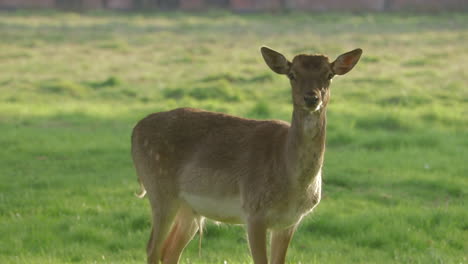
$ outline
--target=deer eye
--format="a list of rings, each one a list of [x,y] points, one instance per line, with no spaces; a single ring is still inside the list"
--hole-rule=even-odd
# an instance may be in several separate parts
[[[291,72],[287,74],[288,78],[293,81],[294,80],[296,80],[295,75]]]

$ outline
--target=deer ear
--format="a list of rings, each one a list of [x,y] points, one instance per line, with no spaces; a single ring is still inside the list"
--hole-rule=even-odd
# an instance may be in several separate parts
[[[282,54],[271,49],[267,47],[263,46],[261,50],[262,55],[266,63],[270,68],[270,69],[279,74],[288,74],[290,69],[291,64]]]
[[[349,52],[343,54],[339,56],[338,57],[332,64],[332,69],[335,74],[340,75],[346,74],[348,72],[356,65],[360,58],[362,53],[362,49],[356,49]]]

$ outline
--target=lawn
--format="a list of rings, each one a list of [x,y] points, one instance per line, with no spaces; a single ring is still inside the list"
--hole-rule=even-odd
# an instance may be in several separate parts
[[[327,151],[325,156],[323,199],[317,209],[302,222],[289,248],[288,263],[468,263],[468,212],[467,207],[468,177],[468,64],[468,17],[466,13],[418,14],[370,14],[320,13],[256,14],[240,15],[220,12],[151,14],[147,13],[72,13],[19,11],[0,15],[0,263],[144,263],[146,244],[151,223],[148,202],[135,197],[138,186],[130,155],[130,134],[135,123],[149,113],[185,106],[195,107],[253,118],[272,118],[290,121],[292,107],[287,79],[270,71],[261,58],[259,47],[265,44],[292,58],[297,53],[324,53],[333,58],[358,46],[364,50],[363,58],[351,73],[334,80],[328,115]],[[236,264],[251,263],[244,231],[241,226],[217,225],[210,223],[206,228],[199,257],[197,235],[181,257],[184,264],[223,263]]]

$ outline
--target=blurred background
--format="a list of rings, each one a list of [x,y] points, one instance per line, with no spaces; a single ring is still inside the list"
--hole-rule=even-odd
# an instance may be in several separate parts
[[[323,200],[316,210],[302,222],[289,248],[288,263],[467,263],[468,219],[467,201],[468,179],[468,86],[468,4],[466,0],[327,0],[151,0],[0,0],[0,263],[144,263],[150,227],[150,210],[147,201],[134,198],[138,186],[130,154],[130,134],[136,122],[150,113],[181,107],[196,107],[250,118],[290,120],[292,108],[288,78],[273,73],[265,64],[258,49],[265,44],[291,59],[298,53],[321,53],[333,58],[356,47],[364,50],[361,60],[351,72],[334,79],[328,113],[327,148],[323,173]],[[204,234],[201,257],[198,252],[198,237],[191,241],[180,263],[251,263],[243,227],[208,223]]]
[[[247,12],[258,11],[298,10],[321,11],[329,11],[333,10],[350,11],[402,11],[407,10],[418,11],[467,10],[468,2],[465,0],[331,0],[327,1],[317,0],[0,0],[0,8],[7,8],[11,9],[22,8],[58,8],[68,10],[112,9],[117,10],[133,10],[150,9],[169,10],[173,9],[190,10],[204,10],[212,8],[220,8]]]

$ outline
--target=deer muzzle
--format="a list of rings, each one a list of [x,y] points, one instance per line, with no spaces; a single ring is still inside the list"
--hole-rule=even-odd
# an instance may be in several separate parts
[[[321,100],[319,96],[315,94],[311,94],[313,95],[308,95],[304,96],[304,99],[305,105],[308,109],[312,111],[316,111],[319,110],[322,104]]]

